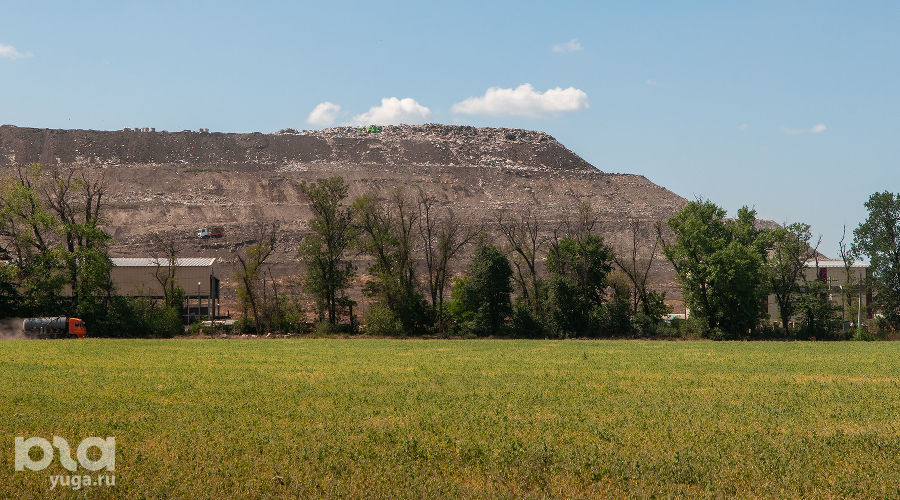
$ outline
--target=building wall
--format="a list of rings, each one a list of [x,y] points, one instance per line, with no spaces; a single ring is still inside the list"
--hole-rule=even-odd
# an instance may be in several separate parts
[[[829,300],[846,311],[848,307],[857,305],[857,301],[861,298],[862,310],[862,323],[864,324],[873,317],[869,307],[873,297],[864,288],[861,297],[858,295],[847,304],[843,304],[843,296],[841,288],[846,282],[847,274],[846,270],[843,266],[837,267],[820,267],[817,274],[817,269],[813,266],[804,269],[803,281],[823,280],[828,286],[829,292]],[[767,297],[767,312],[771,321],[781,323],[780,311],[774,293]],[[850,269],[851,277],[854,284],[865,281],[868,269],[863,266],[856,266]],[[846,320],[856,324],[857,318],[854,314],[853,318],[846,318]]]
[[[155,276],[156,267],[136,266],[114,266],[111,270],[111,279],[118,293],[123,295],[136,296],[163,297],[162,288]],[[210,277],[215,275],[212,266],[206,267],[194,267],[178,266],[176,270],[176,283],[184,289],[188,297],[196,297],[198,292],[198,281],[200,284],[200,296],[209,298],[210,288]]]

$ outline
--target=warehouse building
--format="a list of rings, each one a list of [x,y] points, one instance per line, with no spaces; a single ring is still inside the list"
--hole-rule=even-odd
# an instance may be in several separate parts
[[[800,283],[817,280],[827,284],[828,300],[840,310],[842,318],[848,326],[854,327],[867,324],[875,315],[872,290],[865,285],[868,275],[868,266],[861,262],[853,262],[849,267],[849,272],[843,261],[835,259],[820,258],[818,262],[814,259],[807,262],[800,279]],[[781,317],[777,302],[774,295],[769,295],[764,303],[765,311],[773,322],[781,322]],[[844,287],[849,284],[854,291],[854,296],[845,301]]]
[[[192,257],[190,258],[176,258],[175,263],[175,280],[177,285],[184,289],[186,296],[185,308],[187,319],[200,316],[211,317],[220,316],[220,282],[215,272],[216,257]],[[132,258],[117,257],[112,259],[111,282],[120,295],[163,299],[164,295],[162,286],[156,276],[166,275],[169,265],[169,260],[146,257]]]

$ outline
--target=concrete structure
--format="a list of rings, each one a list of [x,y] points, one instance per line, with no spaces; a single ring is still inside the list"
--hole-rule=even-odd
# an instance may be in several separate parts
[[[847,270],[842,260],[821,258],[817,262],[813,260],[808,261],[800,281],[811,281],[818,280],[824,282],[828,286],[829,300],[841,309],[844,313],[843,320],[853,326],[866,323],[874,317],[874,310],[871,306],[873,299],[871,291],[862,286],[854,298],[844,303],[843,287],[848,283],[847,276]],[[868,272],[868,266],[860,262],[853,262],[850,267],[850,282],[854,286],[865,283]],[[765,305],[765,310],[769,315],[771,321],[780,323],[781,319],[779,308],[774,295],[769,295]],[[856,309],[856,313],[851,318],[849,313],[852,309]]]
[[[176,258],[175,280],[177,285],[184,289],[186,294],[186,313],[192,317],[203,316],[212,317],[219,316],[220,282],[215,273],[216,258],[199,257],[201,258]],[[119,295],[155,298],[164,298],[162,286],[157,278],[157,272],[166,273],[168,265],[167,259],[146,258],[112,258],[111,281]]]

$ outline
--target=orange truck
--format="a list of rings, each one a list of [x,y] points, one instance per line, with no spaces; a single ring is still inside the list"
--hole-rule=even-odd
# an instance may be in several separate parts
[[[86,335],[86,328],[82,319],[70,317],[59,316],[52,317],[27,318],[23,320],[23,331],[26,337],[43,338],[73,338],[71,337],[84,338]]]

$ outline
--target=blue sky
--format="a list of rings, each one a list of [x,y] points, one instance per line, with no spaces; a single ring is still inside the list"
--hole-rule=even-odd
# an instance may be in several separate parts
[[[332,123],[341,124],[374,117],[545,130],[603,171],[639,173],[687,198],[708,197],[733,212],[744,203],[755,206],[760,216],[781,222],[805,221],[824,237],[821,250],[834,257],[843,224],[854,227],[866,216],[862,204],[872,192],[900,189],[900,2],[662,2],[388,2],[183,2],[3,2],[0,19],[0,123],[40,127],[118,129],[124,126],[147,126],[170,130],[205,128],[229,132],[316,128],[307,118],[322,101],[341,106]],[[388,107],[360,117],[390,97],[410,100],[388,103],[401,111],[391,116]],[[510,89],[491,97],[488,88]],[[453,106],[474,97],[470,107]]]

